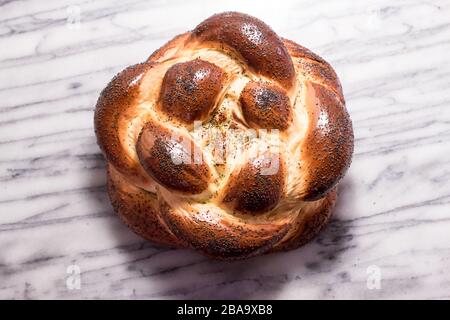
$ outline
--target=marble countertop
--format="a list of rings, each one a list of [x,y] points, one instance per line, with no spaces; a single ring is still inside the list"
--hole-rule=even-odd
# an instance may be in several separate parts
[[[448,0],[311,1],[142,1],[13,1],[3,0],[0,6],[0,298],[36,299],[121,298],[265,298],[269,299],[396,298],[450,299],[450,116],[450,4]],[[105,163],[96,144],[93,128],[93,109],[100,91],[115,74],[126,66],[141,61],[173,36],[190,29],[209,15],[226,10],[242,11],[261,18],[279,34],[311,49],[329,61],[335,68],[342,82],[356,137],[353,163],[341,185],[337,207],[331,223],[312,243],[292,252],[273,254],[238,262],[212,261],[190,250],[170,250],[157,247],[133,234],[114,214],[105,191]]]

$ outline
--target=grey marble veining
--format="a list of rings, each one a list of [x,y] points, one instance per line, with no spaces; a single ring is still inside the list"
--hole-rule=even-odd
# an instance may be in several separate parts
[[[0,1],[0,298],[36,299],[121,298],[320,298],[439,298],[450,299],[450,111],[450,2],[446,0],[312,1],[44,1]],[[342,82],[349,111],[353,120],[356,140],[354,161],[339,190],[339,199],[332,222],[313,242],[296,251],[268,255],[245,261],[233,262],[212,261],[192,251],[159,248],[140,239],[122,224],[113,212],[105,191],[105,163],[96,144],[93,128],[93,109],[99,93],[113,75],[128,65],[144,60],[156,49],[175,35],[189,29],[208,16],[226,10],[237,10],[257,16],[273,27],[277,33],[311,49],[333,64]],[[379,276],[379,286],[373,286],[373,275]],[[77,290],[77,270],[81,271],[80,286]]]

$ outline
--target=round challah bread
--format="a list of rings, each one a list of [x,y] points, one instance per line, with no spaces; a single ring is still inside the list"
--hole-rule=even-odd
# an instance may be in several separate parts
[[[95,129],[99,145],[108,163],[108,192],[114,209],[129,227],[144,238],[157,243],[175,247],[191,247],[215,258],[226,259],[244,258],[264,253],[296,248],[314,237],[329,218],[336,199],[336,186],[350,164],[353,151],[353,134],[351,121],[347,113],[340,83],[332,67],[320,57],[294,42],[278,37],[271,28],[258,19],[241,13],[228,12],[211,16],[192,31],[179,35],[151,55],[147,61],[129,67],[117,75],[101,93],[95,112]]]

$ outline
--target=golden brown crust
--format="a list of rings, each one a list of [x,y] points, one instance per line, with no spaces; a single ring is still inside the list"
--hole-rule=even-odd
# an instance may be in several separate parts
[[[158,211],[158,201],[155,195],[135,186],[124,178],[119,172],[110,165],[108,166],[107,185],[108,193],[113,207],[115,211],[128,227],[130,227],[135,233],[148,240],[160,244],[176,247],[184,247],[185,245],[176,237],[172,233],[165,225],[163,221],[159,218]]]
[[[327,194],[339,181],[343,177],[351,163],[354,144],[352,122],[347,112],[340,82],[333,68],[322,58],[292,41],[284,39],[284,42],[295,62],[296,70],[303,81],[304,101],[305,107],[308,117],[308,126],[301,143],[300,165],[302,174],[302,178],[295,189],[296,198],[308,201],[318,200]]]
[[[296,65],[299,71],[298,71],[302,76],[311,80],[322,84],[335,93],[343,104],[345,103],[341,84],[334,70],[329,63],[319,56],[308,49],[288,39],[282,39],[289,52],[292,57],[296,58]]]
[[[148,121],[142,130],[136,145],[139,158],[142,165],[148,174],[156,180],[161,185],[171,190],[191,194],[199,194],[207,188],[211,178],[210,170],[205,163],[196,163],[195,155],[201,155],[201,151],[188,136],[173,135],[165,128]]]
[[[134,109],[139,95],[138,88],[140,80],[143,74],[153,66],[147,63],[142,63],[129,67],[115,76],[101,93],[95,109],[94,122],[94,126],[98,144],[108,162],[112,164],[118,171],[127,176],[131,177],[132,182],[141,185],[149,184],[149,180],[139,163],[133,160],[122,146],[123,142],[123,137],[120,130],[123,120],[123,115],[127,113],[132,113]]]
[[[245,14],[233,12],[228,12],[214,15],[201,23],[192,32],[193,39],[203,42],[207,42],[218,43],[222,46],[226,46],[230,47],[243,57],[246,63],[258,73],[267,77],[273,79],[288,89],[294,86],[295,78],[295,73],[292,61],[282,41],[272,29],[260,20]]]
[[[165,74],[161,89],[160,102],[161,110],[168,115],[188,124],[192,123],[196,120],[205,120],[215,105],[223,86],[225,79],[225,74],[220,68],[211,63],[196,58],[195,60],[186,62],[178,63],[169,68]]]
[[[353,134],[351,121],[346,110],[341,85],[332,67],[324,60],[307,49],[289,40],[281,40],[265,23],[247,15],[236,13],[224,13],[209,18],[192,31],[176,37],[150,56],[147,62],[130,67],[117,75],[102,92],[96,107],[94,122],[98,143],[108,162],[108,192],[115,211],[137,233],[148,240],[177,247],[191,247],[211,257],[222,259],[241,259],[269,252],[294,249],[310,240],[328,221],[336,200],[336,185],[349,167],[353,150]],[[280,129],[281,146],[276,162],[268,140],[261,144],[265,152],[260,156],[249,156],[249,150],[242,151],[223,164],[215,164],[210,149],[205,148],[212,142],[204,137],[194,141],[193,120],[202,120],[204,126],[220,129],[220,136],[225,137],[229,129]],[[275,162],[279,165],[276,171],[261,173]],[[208,74],[203,79],[196,78],[199,70]],[[265,138],[274,137],[274,133],[266,133]]]
[[[246,121],[250,126],[254,128],[273,129],[286,130],[292,121],[292,115],[290,102],[289,98],[284,90],[278,86],[270,83],[250,81],[244,88],[240,97],[240,101],[243,114]]]
[[[236,218],[231,219],[218,207],[212,207],[205,211],[198,211],[186,212],[182,215],[171,205],[164,201],[160,205],[160,212],[165,222],[176,236],[183,241],[190,244],[191,247],[202,252],[207,255],[219,259],[239,259],[251,257],[265,252],[285,236],[289,229],[290,223],[288,219],[279,219],[278,221],[249,224]]]
[[[279,158],[279,154],[264,154],[248,162],[237,174],[233,174],[230,180],[225,188],[224,193],[223,203],[229,207],[242,213],[254,214],[258,214],[270,211],[276,206],[282,197],[285,186],[285,176],[286,172],[283,160]],[[269,172],[271,166],[273,166],[275,172]]]
[[[335,189],[328,193],[325,197],[317,201],[316,206],[311,208],[300,215],[291,228],[290,234],[271,249],[271,252],[293,250],[307,243],[315,237],[323,228],[329,220],[332,214],[332,210],[334,209],[337,197],[337,190]]]
[[[301,158],[308,170],[308,174],[305,178],[304,188],[302,198],[309,201],[319,199],[335,186],[345,173],[350,165],[353,152],[353,135],[352,124],[347,112],[335,94],[326,88],[314,83],[306,82],[306,104],[310,120],[310,124],[307,132],[302,144],[302,154]]]
[[[192,32],[187,32],[176,36],[163,45],[162,47],[153,52],[147,60],[147,62],[156,62],[160,59],[170,51],[174,51],[176,52],[184,43],[190,36]]]

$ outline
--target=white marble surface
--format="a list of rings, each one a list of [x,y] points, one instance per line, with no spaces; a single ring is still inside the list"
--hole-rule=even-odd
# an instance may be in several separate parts
[[[371,298],[450,298],[450,118],[450,4],[449,0],[361,1],[348,0],[324,1],[118,1],[2,1],[0,5],[0,298],[62,299],[83,298]],[[105,164],[96,144],[92,123],[94,106],[99,93],[114,74],[128,65],[141,61],[173,36],[191,28],[209,15],[226,10],[242,11],[263,19],[280,34],[310,48],[332,63],[341,79],[355,130],[356,142],[353,164],[341,185],[339,202],[332,223],[310,244],[296,251],[269,255],[245,261],[228,263],[211,261],[193,251],[161,249],[143,241],[124,226],[114,214],[105,193]],[[77,265],[81,270],[81,288],[71,290],[74,278],[68,278],[67,267]],[[381,272],[380,288],[370,290],[367,285],[371,265]]]

